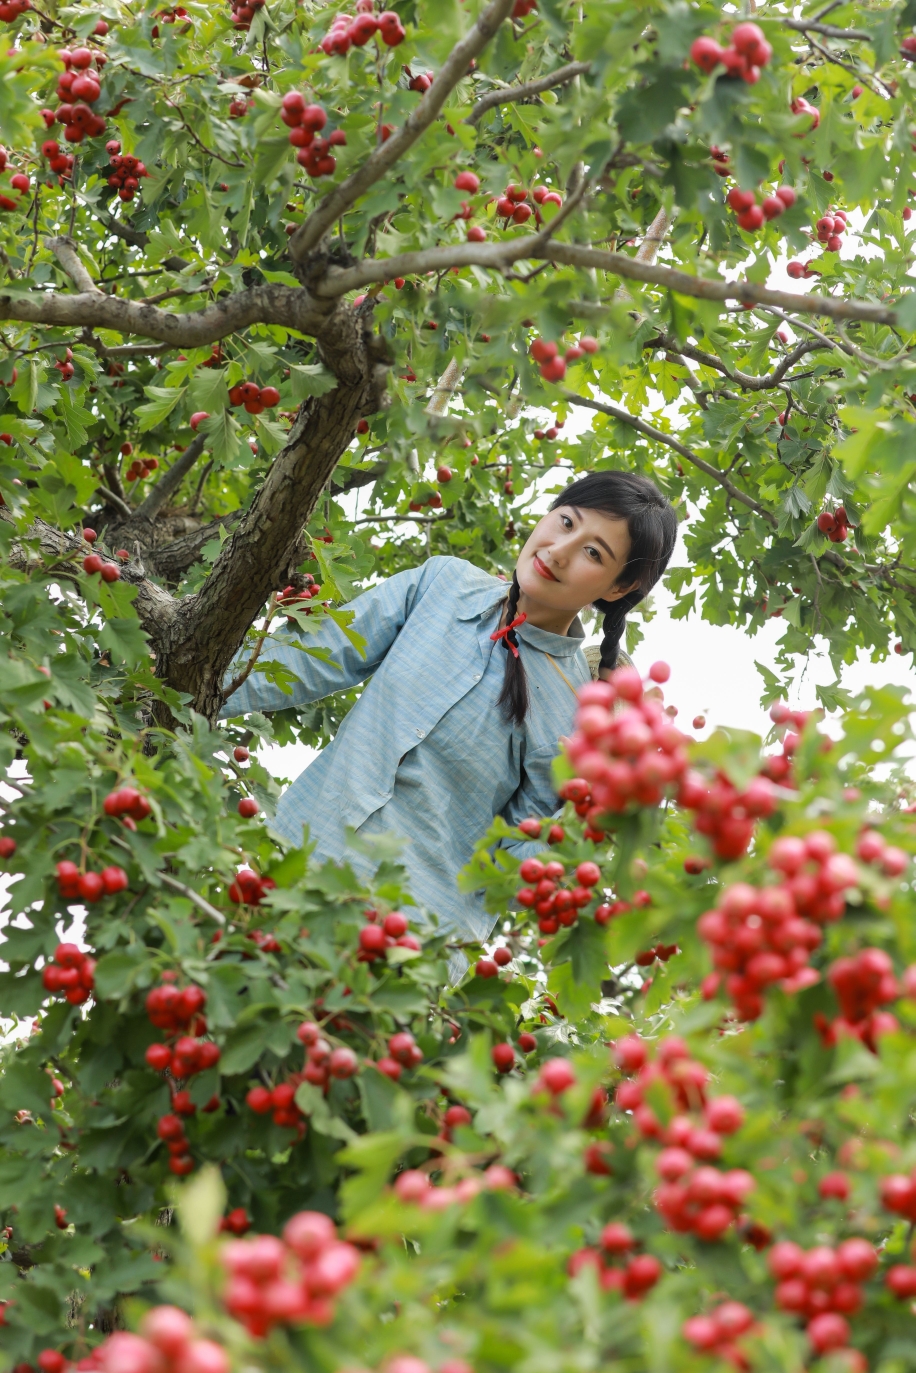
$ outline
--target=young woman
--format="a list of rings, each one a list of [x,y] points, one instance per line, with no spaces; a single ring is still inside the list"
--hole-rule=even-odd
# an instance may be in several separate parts
[[[272,826],[283,839],[299,844],[306,824],[319,859],[347,860],[366,876],[373,865],[348,844],[347,829],[366,840],[389,831],[407,840],[402,856],[419,907],[438,916],[439,928],[467,939],[485,939],[493,924],[478,895],[458,892],[456,876],[497,814],[513,826],[529,815],[550,815],[558,807],[550,768],[563,736],[572,731],[577,689],[592,678],[581,645],[585,634],[577,615],[591,604],[604,614],[601,669],[614,669],[628,610],[642,599],[662,575],[674,548],[677,522],[671,506],[651,482],[632,473],[596,472],[570,484],[534,528],[520,555],[510,586],[458,557],[435,557],[368,590],[353,602],[354,629],[367,641],[364,658],[337,627],[328,622],[317,637],[302,635],[303,646],[327,646],[334,663],[325,663],[290,644],[268,643],[259,660],[283,663],[298,678],[290,696],[255,671],[223,707],[222,718],[304,704],[372,678],[331,743],[283,794]],[[523,840],[504,847],[523,851]]]

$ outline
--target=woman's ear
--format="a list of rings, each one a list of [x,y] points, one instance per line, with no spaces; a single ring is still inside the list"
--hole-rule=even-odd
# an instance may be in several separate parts
[[[609,602],[613,602],[618,600],[638,589],[638,582],[635,581],[629,584],[615,584],[601,599]]]

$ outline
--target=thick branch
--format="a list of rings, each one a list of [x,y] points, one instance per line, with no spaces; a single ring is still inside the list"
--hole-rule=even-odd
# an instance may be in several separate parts
[[[345,494],[352,490],[358,489],[371,484],[384,476],[387,470],[387,463],[378,463],[367,469],[342,469],[336,474],[331,486],[332,494]]]
[[[303,555],[302,531],[353,436],[360,418],[380,407],[389,363],[381,341],[372,337],[369,318],[344,306],[339,308],[319,341],[320,355],[338,379],[337,388],[323,396],[308,399],[301,408],[284,449],[275,458],[265,480],[220,553],[201,591],[180,601],[175,621],[162,645],[156,670],[176,689],[192,693],[195,708],[213,720],[224,700],[222,684],[227,668],[271,592],[288,582]]]
[[[211,343],[255,323],[272,323],[313,335],[322,327],[328,312],[315,302],[305,290],[278,285],[262,285],[251,289],[228,295],[200,310],[179,314],[101,293],[96,289],[69,295],[56,292],[37,293],[25,299],[0,295],[0,318],[38,324],[71,327],[102,328],[123,334],[134,334],[163,341],[173,346],[196,347]]]
[[[219,535],[220,530],[234,525],[241,517],[242,511],[233,511],[201,526],[192,532],[184,534],[168,543],[145,554],[156,574],[168,583],[177,583],[190,567],[199,560],[203,547]]]
[[[469,63],[481,52],[510,13],[515,0],[491,0],[467,35],[456,44],[431,85],[402,127],[376,149],[364,163],[327,194],[290,239],[290,254],[295,262],[302,262],[349,207],[387,174],[439,115],[456,85],[466,75]]]
[[[137,564],[121,564],[121,578],[137,587],[137,595],[135,604],[141,623],[155,643],[166,633],[178,603],[167,591],[147,579]],[[80,537],[63,532],[37,518],[29,529],[30,537],[38,540],[43,561],[70,563],[74,579],[80,579],[83,575],[78,559],[85,551],[85,545]],[[32,564],[28,550],[22,544],[12,543],[9,556],[11,565],[21,570],[27,570]],[[8,510],[0,507],[0,517],[13,524],[13,518]]]
[[[628,425],[647,437],[670,448],[722,486],[732,497],[758,514],[774,527],[779,523],[772,513],[734,485],[726,475],[708,463],[674,437],[659,430],[617,406],[583,397],[564,389],[562,394],[570,403],[599,411]]]
[[[491,109],[501,104],[521,101],[555,87],[567,83],[579,75],[587,73],[591,67],[590,62],[572,62],[541,78],[516,86],[501,86],[489,92],[476,102],[464,123],[475,124]]]
[[[799,313],[894,326],[897,318],[892,308],[857,300],[771,290],[747,281],[724,281],[720,278],[703,278],[678,270],[642,261],[636,257],[575,244],[557,243],[544,234],[527,239],[491,244],[468,243],[401,254],[382,259],[370,259],[346,269],[332,268],[314,290],[319,297],[334,296],[397,276],[419,275],[453,266],[479,266],[499,271],[524,258],[605,271],[622,278],[653,284],[693,298],[775,306]]]
[[[205,448],[206,439],[203,434],[198,434],[179,456],[169,469],[151,489],[149,493],[133,514],[133,519],[153,521],[180,485],[184,477],[191,469]]]

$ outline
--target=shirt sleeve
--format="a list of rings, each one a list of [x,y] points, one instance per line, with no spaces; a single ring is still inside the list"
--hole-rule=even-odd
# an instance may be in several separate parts
[[[317,635],[291,629],[289,635],[299,639],[303,647],[268,639],[258,661],[282,663],[296,679],[289,694],[255,669],[223,706],[218,718],[225,719],[253,711],[270,711],[306,705],[332,693],[354,686],[376,673],[416,603],[441,570],[447,559],[432,559],[417,568],[406,569],[362,593],[346,608],[354,610],[354,618],[349,628],[365,640],[365,657],[350,641],[346,634],[328,618]],[[303,650],[311,647],[328,649],[331,661],[323,661]],[[227,685],[246,659],[242,653],[227,674]]]

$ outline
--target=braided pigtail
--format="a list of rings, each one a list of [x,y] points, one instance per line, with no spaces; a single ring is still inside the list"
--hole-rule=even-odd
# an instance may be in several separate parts
[[[519,621],[518,608],[520,589],[517,574],[514,573],[507,600],[506,628],[490,637],[501,640],[506,653],[503,684],[497,704],[502,707],[506,720],[518,725],[524,724],[529,704],[526,674],[519,652],[519,643],[514,624]]]
[[[628,611],[644,599],[643,593],[637,589],[615,601],[598,600],[594,603],[597,610],[604,614],[600,661],[600,669],[614,670],[617,665],[620,645],[626,629]]]

